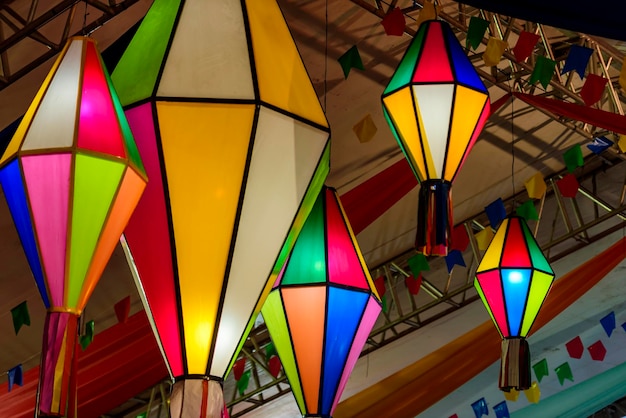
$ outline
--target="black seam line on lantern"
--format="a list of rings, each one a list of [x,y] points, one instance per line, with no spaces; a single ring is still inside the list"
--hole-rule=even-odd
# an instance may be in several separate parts
[[[176,309],[177,313],[177,320],[179,335],[179,339],[183,369],[183,373],[187,373],[188,367],[187,363],[186,346],[183,312],[182,307],[182,299],[180,287],[180,283],[175,235],[174,234],[174,223],[171,209],[169,188],[167,178],[167,173],[162,144],[162,140],[159,125],[157,107],[155,102],[150,103],[154,127],[155,139],[159,162],[161,173],[160,179],[163,189],[164,198],[169,237],[170,255],[172,262],[172,273],[173,283],[177,305]],[[151,179],[151,181],[157,181],[157,179]]]
[[[325,294],[322,342],[321,349],[321,358],[320,383],[318,387],[318,399],[317,412],[320,413],[323,409],[323,397],[325,378],[325,370],[326,350],[328,327],[328,310],[330,295],[330,286],[327,285],[324,289]],[[325,278],[327,284],[331,281],[329,279],[328,258],[328,214],[328,201],[327,203],[328,193],[324,186],[321,191],[322,205],[322,216],[324,251],[324,256]]]
[[[416,130],[418,135],[417,142],[419,145],[424,168],[425,179],[422,179],[422,181],[430,180],[430,170],[428,166],[428,160],[425,154],[423,133],[422,133],[419,121],[420,116],[419,111],[414,93],[411,88],[410,94],[412,106],[413,114],[415,118],[416,126]],[[407,145],[407,151],[412,154],[412,152]]]
[[[323,286],[330,287],[362,293],[367,294],[375,294],[369,288],[365,288],[357,287],[352,285],[348,285],[340,283],[331,282],[327,280],[322,282],[306,283],[280,285],[278,286],[280,289],[303,288],[318,287]]]
[[[441,33],[445,51],[446,53],[446,59],[452,75],[452,100],[450,104],[450,111],[446,136],[445,147],[441,169],[439,176],[442,180],[444,178],[448,160],[448,152],[451,140],[452,124],[454,117],[454,110],[455,106],[457,89],[458,87],[457,82],[458,78],[456,68],[452,59],[452,55],[449,37],[447,31],[451,34],[454,39],[458,41],[447,24],[443,22],[439,24],[441,28]],[[432,164],[437,164],[434,160]]]
[[[245,199],[248,178],[252,161],[252,157],[255,144],[256,132],[260,117],[260,109],[257,105],[254,110],[253,122],[251,127],[245,165],[239,190],[239,196],[233,226],[229,248],[224,271],[218,306],[215,319],[212,338],[210,342],[209,353],[207,364],[206,373],[209,374],[212,367],[213,358],[215,354],[215,348],[221,325],[221,318],[224,306],[233,259],[238,233],[239,225]],[[226,368],[225,373],[233,358],[236,353],[232,353]],[[241,336],[237,344],[242,340]],[[245,327],[243,332],[245,333]]]
[[[503,304],[505,320],[506,320],[506,333],[502,333],[509,335],[511,334],[511,328],[509,322],[507,302],[505,292],[504,286],[501,284],[501,296]],[[502,241],[502,247],[498,263],[499,269],[502,264],[505,249],[505,245],[509,234],[510,226],[510,219],[506,219],[506,227],[505,234]],[[499,227],[502,227],[502,223],[501,223]]]
[[[531,253],[527,238],[526,237],[526,232],[530,233],[528,227],[523,219],[519,218],[517,222],[519,226],[521,234],[530,264],[533,266],[533,262]],[[530,274],[527,291],[521,318],[520,319],[519,329],[517,334],[521,335],[528,305],[533,282],[533,273],[531,270]],[[538,314],[541,308],[540,304],[537,313]],[[534,321],[534,317],[531,323],[531,327]]]
[[[309,125],[325,132],[330,132],[329,126],[324,126],[312,121],[305,118],[301,116],[280,108],[274,105],[264,101],[260,101],[261,104],[266,107],[277,112],[290,117],[305,124]]]
[[[186,380],[196,380],[211,381],[215,381],[223,385],[224,379],[221,377],[212,375],[192,374],[183,374],[185,375],[178,376],[174,378],[174,382],[178,382]]]
[[[172,27],[165,50],[164,51],[163,55],[154,85],[151,93],[149,98],[153,98],[156,96],[160,83],[163,74],[169,55],[170,50],[173,42],[174,36],[177,30],[183,10],[185,6],[185,0],[180,0],[180,2]]]
[[[248,57],[250,67],[250,71],[251,79],[253,87],[253,93],[255,98],[260,98],[259,82],[257,73],[255,57],[252,38],[252,32],[250,27],[250,23],[247,9],[246,0],[241,0],[240,2],[242,13],[243,24],[246,38]]]
[[[450,147],[450,143],[452,139],[451,132],[452,134],[452,127],[454,116],[454,110],[456,101],[457,85],[453,83],[452,94],[452,99],[450,105],[450,111],[446,136],[445,144],[445,148],[443,156],[443,162],[441,166],[441,171],[439,174],[439,178],[444,179],[445,175],[446,168],[448,164],[448,152]],[[464,147],[467,148],[468,141]],[[435,160],[432,164],[436,165]],[[451,179],[447,181],[451,181]],[[437,169],[437,167],[434,168]]]
[[[457,175],[461,167],[463,162],[467,156],[469,152],[469,146],[470,142],[468,142],[465,147],[465,149],[459,162],[452,176],[451,177],[451,181],[453,181]],[[489,96],[487,95],[481,111],[479,115],[479,118],[474,125],[470,139],[475,135],[479,125],[480,118],[485,110],[486,107],[489,101]],[[476,140],[477,142],[478,138],[477,136]]]
[[[484,94],[487,98],[489,93],[485,90],[480,90],[475,87],[459,81],[455,80],[442,80],[440,81],[423,81],[418,82],[410,81],[408,83],[404,84],[399,87],[384,93],[381,96],[382,99],[393,95],[399,92],[404,89],[419,86],[447,85],[461,86],[477,93]]]
[[[307,69],[302,58],[302,55],[299,50],[298,46],[292,33],[286,18],[281,7],[277,3],[277,6],[282,17],[288,32],[295,47],[299,57],[300,61],[309,81],[309,85],[313,86],[313,82]],[[326,127],[322,127],[318,128],[329,131],[330,129],[330,125],[326,116],[326,109],[323,109],[323,114],[326,121]],[[313,87],[313,91],[317,98],[317,94]],[[321,109],[321,104],[318,99],[317,101]],[[324,95],[328,94],[324,90]],[[294,118],[298,119],[295,114]],[[321,126],[322,125],[314,124],[317,126]]]

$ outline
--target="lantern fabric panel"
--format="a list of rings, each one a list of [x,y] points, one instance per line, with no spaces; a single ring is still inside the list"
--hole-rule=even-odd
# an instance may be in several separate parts
[[[21,243],[24,250],[39,292],[45,307],[50,308],[51,304],[45,279],[35,235],[35,230],[28,209],[28,204],[25,186],[23,182],[18,160],[16,159],[7,164],[4,168],[0,170],[0,183]],[[57,292],[58,296],[60,301],[62,297],[62,292]]]
[[[133,104],[151,97],[154,93],[162,66],[165,55],[181,4],[181,0],[169,0],[167,1],[155,1],[149,9],[123,55],[123,59],[119,61],[111,77],[123,106]],[[199,43],[195,39],[193,43]]]
[[[247,42],[243,15],[240,2],[210,2],[194,0],[186,0],[178,21],[175,33],[163,67],[163,73],[158,85],[157,95],[161,97],[178,97],[253,100],[255,96]],[[207,66],[211,69],[211,76],[207,78]],[[184,77],[179,76],[184,73]]]
[[[536,318],[553,282],[554,277],[552,275],[536,270],[533,273],[532,282],[527,300],[527,304],[520,334],[523,335],[528,335],[533,323]]]
[[[478,291],[494,322],[498,331],[502,335],[508,335],[508,327],[505,304],[504,302],[502,284],[500,280],[500,273],[496,270],[490,270],[476,275],[475,285]]]
[[[245,0],[250,27],[252,47],[258,79],[259,99],[273,107],[279,108],[288,113],[306,119],[321,127],[329,126],[312,84],[277,2],[262,2],[254,0]]]
[[[449,54],[444,38],[443,25],[433,25],[426,34],[419,59],[416,63],[415,70],[412,78],[412,82],[423,83],[452,83],[454,79],[451,66]]]
[[[177,292],[174,280],[173,257],[169,228],[169,215],[167,211],[165,189],[163,181],[164,175],[161,166],[153,118],[156,114],[153,104],[147,103],[129,110],[126,113],[130,126],[135,135],[148,176],[152,179],[145,191],[125,230],[125,236],[129,242],[137,242],[143,240],[150,242],[151,246],[134,246],[132,252],[137,271],[151,278],[140,282],[145,294],[150,295],[147,301],[152,319],[158,332],[158,339],[168,359],[168,367],[173,375],[178,376],[184,374],[181,343],[179,337],[181,333],[179,326],[180,319],[177,304]]]
[[[32,216],[40,247],[41,258],[48,280],[50,298],[53,306],[64,306],[65,279],[68,212],[72,156],[68,153],[26,156],[21,159],[24,180],[27,186]]]
[[[63,148],[73,146],[76,135],[74,131],[76,122],[77,104],[77,97],[81,97],[79,93],[81,78],[83,51],[82,43],[67,43],[66,48],[60,55],[66,57],[51,74],[54,74],[40,101],[36,101],[37,97],[31,106],[37,103],[32,119],[26,119],[26,114],[23,120],[27,131],[21,149],[22,151],[48,149],[52,147]],[[15,134],[16,143],[19,139],[18,133],[20,129]],[[55,125],[55,129],[49,128]],[[58,111],[63,108],[63,112]]]

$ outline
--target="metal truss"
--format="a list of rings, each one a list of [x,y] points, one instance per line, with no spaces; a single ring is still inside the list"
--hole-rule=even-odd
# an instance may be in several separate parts
[[[15,2],[0,2],[0,90],[5,88],[56,55],[65,44],[68,37],[83,34],[89,34],[126,9],[140,0],[110,0],[106,1],[92,0],[47,0],[43,2],[36,0]]]

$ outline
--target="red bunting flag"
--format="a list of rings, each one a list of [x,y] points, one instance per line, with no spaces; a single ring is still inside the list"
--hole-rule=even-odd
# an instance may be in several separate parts
[[[561,179],[557,181],[557,185],[560,192],[562,196],[567,197],[574,198],[578,191],[579,185],[578,181],[574,175],[570,173],[566,175]]]
[[[596,361],[603,361],[606,355],[607,350],[601,340],[598,340],[590,346],[589,345],[588,350],[590,354],[592,359]]]
[[[417,295],[419,292],[423,278],[421,274],[420,273],[417,277],[413,276],[406,277],[405,280],[405,284],[410,294],[415,295]]]
[[[129,315],[130,309],[130,296],[128,296],[118,302],[114,306],[114,308],[118,322],[119,323],[126,323]]]
[[[566,343],[566,348],[570,357],[577,359],[581,359],[584,351],[584,347],[580,336],[578,336]]]
[[[275,378],[277,378],[281,370],[282,366],[278,356],[274,355],[269,359],[268,366],[271,375]]]
[[[452,232],[452,241],[451,250],[458,250],[462,252],[466,250],[469,244],[469,237],[466,229],[464,224],[460,224],[455,226]]]
[[[600,100],[604,92],[608,79],[594,74],[588,74],[586,78],[585,82],[580,92],[580,95],[586,105],[590,106],[594,104]]]
[[[518,62],[523,62],[532,54],[533,50],[537,43],[540,38],[538,34],[531,33],[526,31],[522,31],[515,46],[512,51],[515,57]]]
[[[406,24],[404,15],[400,8],[396,7],[384,17],[381,22],[384,28],[385,32],[388,36],[402,36],[404,32]]]
[[[235,362],[232,369],[234,376],[235,380],[238,381],[240,380],[242,376],[245,369],[246,362],[246,358],[242,357]]]
[[[385,294],[386,293],[385,280],[385,276],[381,276],[374,280],[374,283],[379,296],[382,298]]]

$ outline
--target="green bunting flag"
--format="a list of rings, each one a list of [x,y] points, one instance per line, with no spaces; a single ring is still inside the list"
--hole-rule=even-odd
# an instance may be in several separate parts
[[[265,346],[265,357],[267,362],[273,355],[277,355],[277,351],[273,343],[274,342],[268,342],[270,343]]]
[[[92,343],[94,335],[95,326],[95,322],[92,320],[86,324],[85,329],[85,334],[80,336],[80,344],[83,351]]]
[[[414,276],[417,277],[423,271],[429,271],[430,269],[427,259],[425,255],[421,253],[417,253],[417,254],[411,257],[408,261],[409,268]]]
[[[537,56],[535,67],[531,75],[529,83],[533,84],[538,81],[545,89],[549,84],[555,71],[556,62],[548,58],[541,56]]]
[[[548,364],[546,359],[545,358],[540,361],[534,364],[532,367],[539,382],[545,377],[549,375]]]
[[[572,372],[570,366],[568,362],[566,362],[555,368],[555,370],[560,384],[563,385],[565,379],[569,380],[573,382],[574,381]]]
[[[472,16],[469,23],[466,41],[466,48],[477,49],[480,44],[489,25],[489,21],[473,16]]]
[[[381,298],[382,306],[382,310],[384,313],[388,313],[388,310],[387,299],[386,295],[383,295]]]
[[[250,378],[251,372],[252,371],[248,370],[243,373],[241,377],[237,382],[236,386],[238,391],[241,396],[243,396],[248,387]]]
[[[360,70],[364,70],[364,68],[358,49],[356,45],[354,45],[338,59],[344,73],[344,77],[347,79],[350,72],[351,68],[356,68]]]
[[[15,307],[11,309],[12,319],[15,332],[16,336],[23,325],[29,326],[31,325],[29,313],[27,304],[26,300]]]
[[[144,412],[136,416],[136,418],[147,418],[147,412]]]
[[[563,156],[568,172],[572,173],[575,169],[584,165],[584,161],[580,144],[577,144],[567,150],[563,155]]]
[[[539,217],[533,201],[534,200],[528,200],[516,208],[516,214],[523,218],[527,221],[532,220],[539,220]]]

